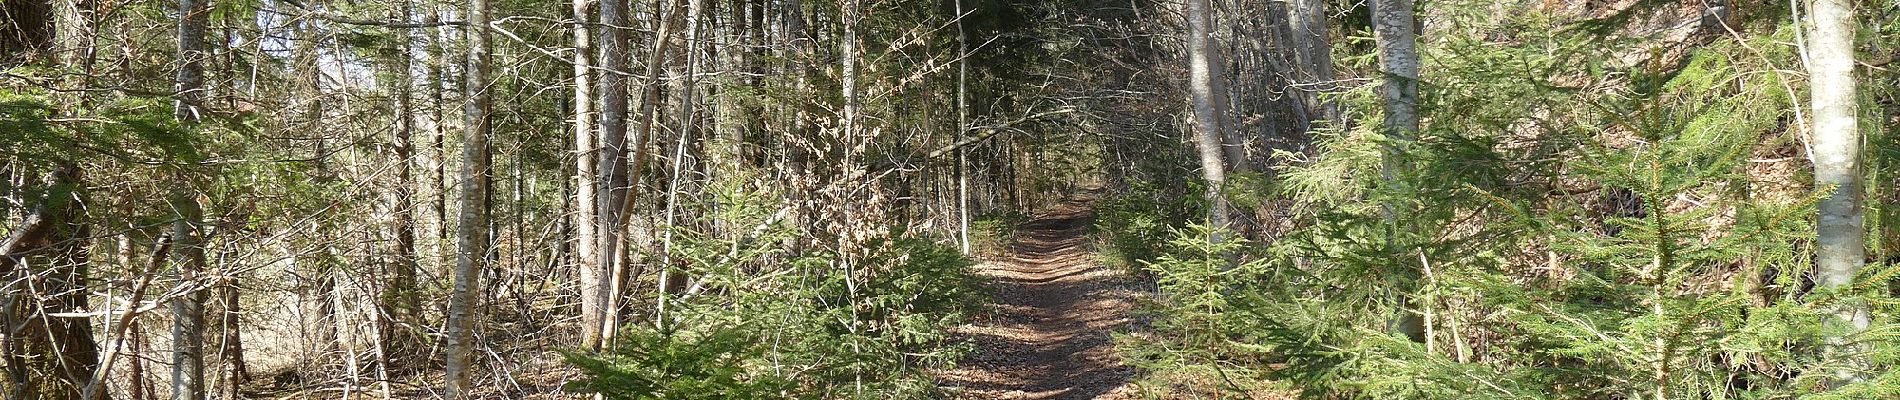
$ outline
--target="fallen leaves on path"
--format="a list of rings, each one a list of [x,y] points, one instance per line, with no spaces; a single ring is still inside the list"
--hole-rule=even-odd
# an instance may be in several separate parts
[[[1132,381],[1136,371],[1122,363],[1110,335],[1128,324],[1136,299],[1142,296],[1122,272],[1100,266],[1089,248],[1088,233],[1095,219],[1086,199],[1073,199],[1018,228],[1008,256],[983,262],[978,272],[989,279],[996,298],[992,312],[952,331],[972,341],[976,349],[957,369],[941,373],[940,380],[962,398],[1026,400],[1057,399],[1124,399],[1136,397]]]

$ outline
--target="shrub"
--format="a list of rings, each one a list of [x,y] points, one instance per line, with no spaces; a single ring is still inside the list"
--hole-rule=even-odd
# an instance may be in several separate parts
[[[1164,243],[1166,247],[1153,262],[1143,262],[1142,269],[1156,278],[1158,293],[1153,302],[1139,311],[1153,318],[1153,324],[1147,331],[1121,337],[1120,345],[1128,354],[1128,362],[1139,369],[1155,372],[1144,386],[1175,392],[1213,389],[1215,395],[1221,390],[1250,391],[1265,383],[1255,378],[1264,374],[1258,369],[1266,364],[1261,352],[1249,345],[1255,335],[1246,329],[1246,320],[1235,308],[1250,286],[1260,283],[1267,264],[1260,261],[1236,263],[1236,259],[1249,244],[1237,239],[1214,243],[1207,239],[1216,230],[1206,225],[1193,224],[1184,228],[1172,230]]]
[[[1173,230],[1184,228],[1184,213],[1193,212],[1193,207],[1178,201],[1170,202],[1151,184],[1137,183],[1127,192],[1101,201],[1097,204],[1094,231],[1097,242],[1098,259],[1105,265],[1133,272],[1146,273],[1142,265],[1158,260],[1174,236]]]
[[[618,399],[803,398],[927,398],[938,394],[928,370],[951,367],[968,349],[952,340],[945,330],[962,322],[966,312],[983,298],[969,269],[973,262],[954,249],[921,239],[899,238],[874,241],[854,255],[853,275],[838,267],[839,254],[833,249],[786,255],[781,249],[747,245],[776,241],[686,235],[673,256],[685,261],[703,289],[671,299],[660,322],[625,326],[611,350],[601,354],[570,353],[567,360],[587,374],[571,388]],[[733,206],[726,210],[750,210],[754,214],[721,216],[749,227],[762,220],[768,208]],[[770,237],[787,237],[792,231],[776,228]],[[752,201],[733,197],[721,197],[727,202]]]
[[[1014,240],[1014,229],[1020,222],[1020,218],[1009,214],[1001,214],[982,217],[972,221],[970,229],[972,250],[974,254],[993,255],[1005,254],[1009,252],[1009,247]]]
[[[1155,317],[1157,337],[1139,365],[1154,374],[1197,370],[1218,371],[1229,390],[1248,390],[1248,381],[1271,379],[1298,387],[1305,398],[1430,399],[1881,399],[1900,392],[1900,322],[1893,319],[1896,300],[1876,290],[1900,271],[1888,265],[1870,265],[1849,289],[1817,290],[1811,282],[1814,202],[1830,188],[1802,189],[1799,137],[1790,128],[1799,97],[1774,66],[1797,63],[1791,47],[1719,42],[1699,48],[1677,66],[1658,61],[1614,74],[1591,69],[1605,64],[1598,47],[1615,46],[1573,31],[1517,30],[1519,21],[1493,28],[1516,33],[1513,44],[1450,35],[1427,50],[1452,53],[1423,79],[1429,127],[1404,143],[1378,134],[1376,122],[1325,136],[1314,162],[1283,170],[1285,196],[1297,199],[1297,228],[1257,255],[1242,254],[1234,271],[1259,271],[1259,283],[1238,291],[1211,282],[1220,275],[1206,246],[1176,246],[1152,265],[1165,297]],[[1835,316],[1844,309],[1873,309],[1870,328],[1852,331]],[[1394,327],[1405,314],[1423,318],[1426,335],[1417,343]],[[1589,90],[1551,86],[1549,77],[1573,75]],[[1362,102],[1352,110],[1378,110],[1367,92],[1353,92],[1342,99]],[[1792,28],[1783,26],[1773,39],[1791,43]],[[1399,169],[1381,165],[1388,157],[1403,157]]]

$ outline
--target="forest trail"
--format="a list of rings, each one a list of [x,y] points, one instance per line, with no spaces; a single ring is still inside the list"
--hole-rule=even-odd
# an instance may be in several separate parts
[[[1129,278],[1123,272],[1099,265],[1092,251],[1089,236],[1094,220],[1093,193],[1085,192],[1066,199],[1017,228],[1008,254],[988,258],[977,268],[995,294],[993,311],[955,329],[955,333],[972,340],[976,349],[957,369],[942,374],[942,384],[958,389],[961,399],[1134,399],[1133,369],[1122,364],[1110,334],[1127,325],[1139,292],[1129,288]]]

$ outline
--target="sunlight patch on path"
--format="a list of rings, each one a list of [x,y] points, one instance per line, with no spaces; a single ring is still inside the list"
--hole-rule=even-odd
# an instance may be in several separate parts
[[[1095,218],[1086,198],[1071,199],[1018,228],[1009,256],[987,261],[978,267],[978,274],[987,277],[996,296],[993,311],[951,331],[972,341],[977,348],[957,369],[940,373],[940,382],[965,399],[1125,399],[1137,397],[1131,382],[1135,370],[1122,364],[1110,334],[1126,326],[1140,292],[1131,289],[1129,276],[1099,265],[1089,248],[1088,233]]]

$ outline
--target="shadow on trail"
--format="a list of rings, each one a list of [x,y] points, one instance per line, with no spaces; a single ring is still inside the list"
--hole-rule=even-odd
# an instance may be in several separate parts
[[[974,342],[976,349],[957,369],[941,375],[943,385],[958,389],[963,399],[1113,399],[1134,397],[1129,384],[1135,373],[1116,356],[1111,333],[1126,325],[1137,292],[1126,288],[1126,276],[1096,264],[1088,237],[1094,222],[1093,193],[1086,192],[1067,199],[1017,228],[1008,256],[985,261],[978,271],[989,279],[996,297],[993,312],[956,331]]]

